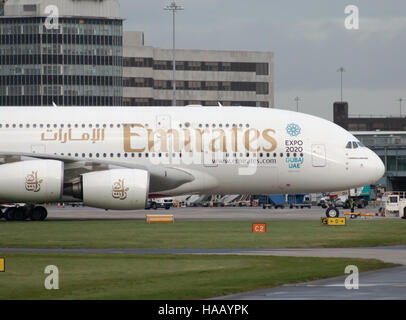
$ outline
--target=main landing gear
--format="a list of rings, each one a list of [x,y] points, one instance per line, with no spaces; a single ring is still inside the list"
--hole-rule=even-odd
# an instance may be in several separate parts
[[[37,221],[41,221],[45,220],[48,214],[46,208],[39,206],[22,206],[20,207],[7,207],[4,211],[0,210],[0,219],[4,218],[8,221],[23,221],[28,220]]]

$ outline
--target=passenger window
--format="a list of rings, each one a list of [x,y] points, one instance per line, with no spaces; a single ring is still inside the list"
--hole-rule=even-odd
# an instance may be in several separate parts
[[[350,142],[348,142],[346,146],[347,149],[352,149],[352,143]]]
[[[358,148],[358,146],[357,142],[353,142],[353,146],[354,150],[356,148]]]

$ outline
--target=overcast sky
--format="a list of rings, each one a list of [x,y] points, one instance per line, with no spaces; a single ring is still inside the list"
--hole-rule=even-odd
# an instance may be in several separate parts
[[[321,116],[332,120],[332,103],[340,99],[340,73],[336,71],[341,65],[347,70],[344,74],[344,100],[349,102],[350,114],[399,115],[399,97],[406,99],[406,1],[402,0],[329,0],[245,0],[178,0],[186,9],[177,14],[177,49],[235,50],[272,51],[275,55],[275,107],[283,109],[296,110],[294,98],[300,96],[299,111]],[[162,8],[171,1],[161,0],[119,0],[123,17],[125,17],[124,30],[144,31],[146,45],[171,49],[172,25],[171,14]],[[343,11],[348,4],[355,5],[359,8],[359,30],[347,30],[343,24],[347,16]],[[406,116],[406,100],[403,109]]]

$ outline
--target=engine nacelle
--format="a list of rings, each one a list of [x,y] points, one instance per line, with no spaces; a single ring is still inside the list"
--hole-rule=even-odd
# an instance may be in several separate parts
[[[13,202],[36,203],[60,201],[63,191],[64,169],[64,163],[56,160],[30,160],[4,164],[0,165],[0,200],[4,202]]]
[[[82,175],[82,193],[83,203],[88,206],[99,208],[118,210],[129,210],[144,209],[148,198],[149,186],[149,172],[144,170],[134,169],[114,169],[112,170],[91,172]]]

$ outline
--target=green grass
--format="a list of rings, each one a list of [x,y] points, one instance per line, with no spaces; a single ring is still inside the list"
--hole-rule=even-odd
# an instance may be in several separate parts
[[[272,257],[268,256],[176,255],[139,255],[117,254],[90,254],[0,253],[6,260],[6,272],[0,274],[0,299],[169,299],[199,299],[276,286],[288,283],[294,283],[334,276],[343,275],[345,267],[350,264],[356,265],[362,271],[394,266],[377,260],[325,258]],[[56,265],[59,270],[59,290],[45,290],[44,285],[45,278],[49,275],[43,273],[46,265]]]
[[[251,230],[252,224],[248,221],[177,221],[173,224],[148,224],[141,220],[119,221],[55,221],[33,222],[0,222],[0,247],[66,248],[294,248],[317,247],[346,247],[369,246],[406,245],[406,224],[404,220],[347,220],[347,226],[334,227],[328,226],[321,226],[319,221],[267,221],[267,234],[253,234]]]

